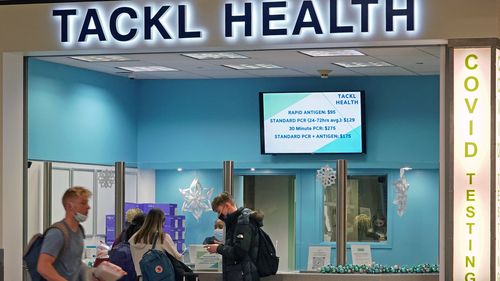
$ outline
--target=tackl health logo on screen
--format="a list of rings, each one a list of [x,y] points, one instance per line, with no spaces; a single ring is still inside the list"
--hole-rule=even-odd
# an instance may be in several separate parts
[[[209,38],[218,38],[224,41],[231,42],[242,38],[259,40],[269,38],[281,40],[285,43],[292,38],[312,37],[333,39],[338,36],[354,38],[376,32],[392,36],[396,33],[416,34],[418,24],[418,0],[324,0],[312,0],[308,1],[210,1],[210,8],[197,1],[177,3],[160,1],[140,5],[140,2],[125,2],[112,7],[106,4],[65,4],[52,10],[52,16],[57,27],[60,42],[66,45],[83,45],[87,44],[118,45],[136,44],[142,42],[172,44],[184,42],[204,42]],[[211,26],[202,20],[210,21]]]
[[[490,210],[491,180],[491,109],[490,105],[491,95],[491,48],[478,48],[476,49],[455,49],[453,55],[454,63],[454,170],[453,187],[454,191],[453,246],[453,279],[469,281],[482,280],[490,280],[491,216]]]

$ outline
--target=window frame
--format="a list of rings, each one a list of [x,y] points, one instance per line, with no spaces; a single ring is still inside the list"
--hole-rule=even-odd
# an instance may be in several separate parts
[[[346,244],[347,249],[350,249],[352,245],[364,244],[363,245],[369,244],[372,249],[392,249],[393,245],[393,228],[395,213],[394,203],[392,203],[394,196],[393,184],[399,177],[399,170],[387,169],[378,169],[374,170],[348,170],[348,176],[385,176],[387,179],[387,208],[386,213],[387,215],[386,220],[387,228],[386,233],[387,239],[386,241],[378,242],[365,241],[359,242],[347,241]],[[321,198],[321,203],[318,207],[318,212],[320,215],[320,236],[318,245],[325,246],[329,246],[333,249],[336,249],[336,242],[324,241],[323,234],[324,236],[324,216],[323,212],[324,204],[324,189],[319,181],[317,184],[321,190],[320,194]]]

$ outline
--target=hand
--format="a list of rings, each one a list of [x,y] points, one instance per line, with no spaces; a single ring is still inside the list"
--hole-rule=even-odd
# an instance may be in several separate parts
[[[107,261],[103,261],[96,269],[95,267],[92,275],[92,279],[93,281],[106,280],[110,279],[111,280],[116,280],[127,274],[122,268],[114,264]]]
[[[124,275],[127,275],[127,272],[125,271],[119,266],[107,261],[106,261],[102,262],[102,263],[108,266],[116,272],[116,273]]]
[[[204,248],[210,253],[216,253],[217,251],[217,246],[218,248],[219,244],[206,244],[208,245],[204,245]]]

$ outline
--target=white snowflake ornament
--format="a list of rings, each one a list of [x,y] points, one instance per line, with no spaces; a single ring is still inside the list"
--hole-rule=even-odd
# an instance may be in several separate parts
[[[191,212],[197,221],[202,216],[203,212],[211,211],[211,204],[210,200],[213,192],[213,188],[203,188],[198,178],[194,178],[189,188],[185,189],[179,189],[179,191],[183,197],[184,201],[182,207],[182,211]]]
[[[327,164],[319,169],[318,171],[317,169],[317,178],[321,183],[323,187],[331,186],[331,185],[335,184],[336,178],[336,171],[334,170]]]
[[[394,184],[395,199],[393,200],[393,204],[397,206],[397,213],[399,216],[403,216],[405,212],[407,205],[407,192],[409,188],[410,185],[407,180],[404,174],[405,172],[406,171],[412,169],[410,168],[401,168],[400,171],[400,177]]]

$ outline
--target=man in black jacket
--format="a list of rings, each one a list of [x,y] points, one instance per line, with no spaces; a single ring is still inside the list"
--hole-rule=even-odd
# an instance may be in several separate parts
[[[257,227],[262,226],[263,216],[246,208],[237,208],[233,199],[227,193],[223,193],[213,199],[212,204],[212,210],[218,214],[220,219],[225,222],[226,230],[225,243],[219,244],[209,244],[204,246],[208,252],[221,254],[223,258],[223,281],[259,281],[259,274],[253,261],[257,255],[257,245],[256,241]]]

